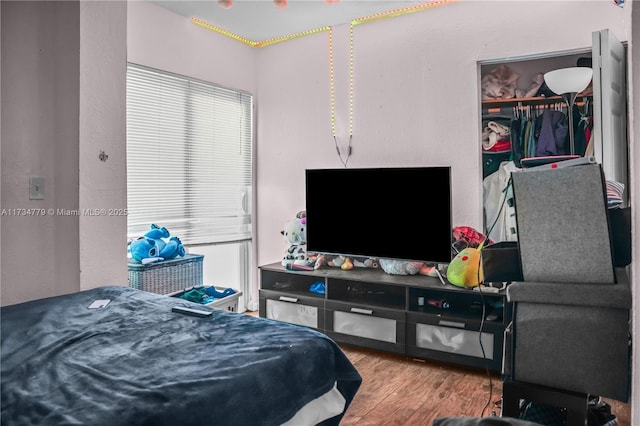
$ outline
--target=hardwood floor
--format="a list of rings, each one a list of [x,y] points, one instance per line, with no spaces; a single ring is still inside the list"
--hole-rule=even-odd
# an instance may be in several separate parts
[[[341,422],[341,426],[385,426],[389,425],[406,426],[430,426],[434,418],[449,416],[467,416],[476,417],[489,416],[494,412],[499,416],[502,385],[499,374],[495,373],[488,375],[484,370],[467,368],[431,361],[417,360],[404,356],[341,344],[340,347],[359,372],[363,379],[361,386]],[[613,400],[605,399],[611,406],[611,411],[617,418],[618,426],[631,426],[631,405]],[[259,312],[247,312],[246,314],[257,317]]]
[[[364,381],[340,424],[345,426],[354,425],[362,426],[385,425],[422,425],[427,426],[432,424],[433,419],[443,416],[489,416],[494,412],[500,416],[500,403],[502,388],[499,374],[495,373],[488,376],[486,371],[478,369],[470,369],[430,361],[414,360],[404,356],[391,354],[345,345],[340,345],[347,356],[361,374]],[[630,426],[630,405],[607,399],[618,421],[618,426]]]

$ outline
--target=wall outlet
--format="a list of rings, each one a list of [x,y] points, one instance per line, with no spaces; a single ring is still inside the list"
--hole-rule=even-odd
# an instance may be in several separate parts
[[[31,176],[29,180],[29,199],[34,200],[43,200],[45,197],[44,191],[45,179],[44,177],[39,177]]]

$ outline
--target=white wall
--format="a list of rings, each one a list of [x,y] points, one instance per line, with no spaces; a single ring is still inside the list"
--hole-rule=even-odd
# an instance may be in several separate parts
[[[79,215],[80,290],[84,290],[105,285],[128,285],[126,245],[122,238],[126,231],[126,129],[126,25],[127,19],[126,1],[81,1],[80,6],[80,70],[79,98],[80,102],[79,127],[79,179],[78,198],[80,210],[100,211],[98,216]]]
[[[416,13],[354,27],[354,125],[352,166],[407,165],[452,165],[453,225],[468,225],[482,230],[481,157],[479,136],[480,120],[478,61],[590,48],[592,31],[608,28],[622,41],[630,37],[630,7],[619,8],[610,1],[561,2],[557,1],[472,1],[453,3]],[[304,168],[341,167],[330,132],[328,33],[317,34],[271,46],[258,52],[258,167],[257,182],[258,264],[277,262],[282,256],[287,245],[278,232],[286,221],[304,206]],[[347,25],[335,28],[334,39],[338,141],[346,144],[348,120],[348,57],[349,31]],[[428,220],[428,211],[415,210],[411,215],[417,220]],[[393,192],[380,192],[380,199],[392,202]],[[416,206],[423,200],[429,200],[429,194],[416,194]],[[334,188],[329,190],[354,190],[358,188]]]
[[[33,213],[59,208],[78,209],[78,190],[79,48],[79,4],[72,2],[57,4],[50,2],[2,2],[2,205],[2,209],[39,209]],[[27,216],[21,211],[4,215],[1,226],[2,266],[1,303],[6,304],[47,296],[78,291],[80,287],[79,271],[78,220],[76,216],[64,217],[53,214]],[[45,177],[45,200],[29,200],[29,176]]]
[[[2,285],[2,244],[0,244],[0,305],[2,305],[2,297],[1,293]],[[2,9],[0,6],[0,45],[2,41]],[[0,54],[0,81],[2,81],[2,58]],[[0,129],[2,129],[2,107],[0,101]],[[1,164],[2,152],[2,145],[1,141],[2,137],[0,133],[0,162]],[[0,183],[0,200],[2,200],[2,186]],[[0,215],[0,234],[2,227],[2,215]],[[2,207],[0,204],[0,208]]]
[[[103,215],[95,217],[61,214],[60,211],[126,207],[126,166],[124,154],[125,104],[124,76],[126,61],[126,1],[61,2],[20,2],[2,1],[2,10],[2,209],[38,209],[31,212],[45,212],[45,216],[5,215],[2,221],[2,305],[10,304],[42,297],[57,295],[108,284],[127,285],[126,254],[121,236],[126,218]],[[45,200],[29,200],[29,176],[45,177]],[[110,156],[108,162],[102,162],[97,158],[102,150]]]
[[[128,6],[127,43],[127,61],[208,81],[222,86],[246,91],[255,94],[256,90],[255,74],[256,70],[255,50],[232,39],[217,34],[194,24],[190,20],[147,2],[141,1],[129,1]]]

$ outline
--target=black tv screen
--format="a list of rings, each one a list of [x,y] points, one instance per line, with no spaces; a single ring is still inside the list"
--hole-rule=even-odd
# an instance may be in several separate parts
[[[418,261],[430,263],[449,263],[451,259],[451,178],[450,167],[387,167],[373,168],[306,169],[306,197],[307,251],[325,254]]]

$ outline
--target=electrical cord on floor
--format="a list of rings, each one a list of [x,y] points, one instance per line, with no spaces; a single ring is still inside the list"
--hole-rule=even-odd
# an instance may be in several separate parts
[[[484,325],[486,313],[486,302],[480,285],[479,284],[478,289],[480,295],[482,306],[482,312],[481,321],[479,329],[478,336],[480,346],[485,366],[485,370],[489,380],[489,396],[486,403],[483,408],[480,417],[485,417],[485,412],[491,403],[493,396],[493,380],[488,366],[488,362],[486,354],[482,340],[482,336]]]
[[[482,290],[480,273],[481,267],[479,267],[477,278],[478,284],[477,288],[480,295],[482,306],[482,315],[478,335],[478,337],[484,363],[486,373],[489,380],[489,395],[486,403],[483,408],[480,416],[484,417],[487,409],[491,404],[493,397],[493,379],[489,368],[485,350],[482,340],[482,336],[486,313],[486,302]],[[485,240],[482,244],[482,248],[489,240],[489,235],[497,223],[501,213],[507,201],[507,195],[509,188],[512,184],[512,178],[510,177],[502,191],[503,195],[498,212],[497,213],[495,219],[489,228],[486,229]],[[482,262],[482,251],[480,251],[480,265]],[[495,411],[491,411],[491,416],[495,415]]]

